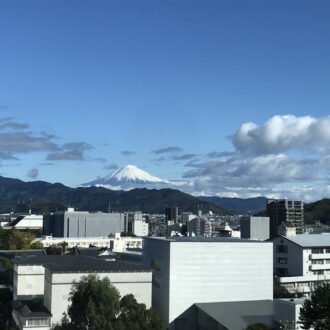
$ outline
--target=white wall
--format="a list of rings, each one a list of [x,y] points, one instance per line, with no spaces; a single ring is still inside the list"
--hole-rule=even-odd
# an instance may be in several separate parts
[[[45,285],[45,293],[44,304],[53,315],[52,320],[53,324],[60,321],[69,304],[68,298],[72,285],[72,281],[79,281],[82,276],[87,276],[89,273],[52,273],[46,268]],[[148,309],[151,307],[151,286],[152,276],[151,272],[126,272],[122,273],[98,273],[97,275],[102,279],[107,276],[110,280],[110,283],[118,289],[121,297],[127,294],[133,294],[139,303],[144,303]]]
[[[140,221],[134,221],[134,234],[138,236],[148,236],[149,230],[149,224],[144,222],[142,220]]]
[[[220,302],[226,301],[273,300],[273,252],[272,243],[258,242],[173,242],[147,238],[144,243],[144,250],[143,262],[151,267],[151,260],[161,270],[153,272],[159,283],[159,289],[153,285],[153,306],[161,315],[164,321],[168,324],[175,320],[178,316],[187,310],[193,303]]]
[[[26,300],[28,300],[35,296],[42,295],[44,294],[44,275],[45,271],[43,265],[22,265],[14,264],[14,280],[13,291],[14,301],[19,296],[25,296]],[[24,299],[24,297],[19,298]]]

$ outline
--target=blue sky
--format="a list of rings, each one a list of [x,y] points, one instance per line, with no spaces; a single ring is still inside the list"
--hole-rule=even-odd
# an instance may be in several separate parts
[[[308,200],[329,196],[327,151],[314,149],[316,145],[328,145],[328,136],[326,130],[321,137],[314,134],[316,127],[326,126],[330,107],[330,1],[252,1],[123,1],[67,1],[28,1],[2,0],[0,4],[0,157],[1,175],[26,180],[43,180],[71,185],[77,185],[107,174],[117,165],[133,164],[159,177],[169,179],[189,179],[196,183],[196,193],[249,197],[260,194],[301,198]],[[258,148],[274,130],[281,132],[290,124],[292,145],[282,148],[278,139],[268,144],[276,152]],[[257,167],[267,158],[280,172],[293,173],[271,180],[274,167],[257,181],[249,166]],[[247,148],[237,136],[243,124],[254,122],[259,128],[250,132],[257,138]],[[176,146],[175,152],[154,153],[153,151]],[[307,115],[315,120],[306,129]],[[232,154],[209,157],[211,152]],[[320,174],[312,180],[309,174]]]

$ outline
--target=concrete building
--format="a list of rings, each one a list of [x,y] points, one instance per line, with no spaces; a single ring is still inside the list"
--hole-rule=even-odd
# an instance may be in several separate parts
[[[240,220],[240,224],[241,238],[250,239],[265,240],[269,239],[270,235],[270,222],[269,217],[242,216]]]
[[[113,235],[124,231],[124,213],[100,213],[102,212],[92,213],[80,211],[75,211],[71,207],[65,212],[57,212],[45,214],[43,220],[43,235],[51,235],[54,237],[104,237]]]
[[[68,298],[72,285],[73,281],[79,281],[81,277],[90,274],[96,274],[101,278],[108,277],[110,281],[118,290],[121,296],[128,294],[133,294],[139,303],[144,303],[148,308],[151,307],[151,288],[152,274],[151,270],[143,266],[131,263],[124,262],[111,258],[101,257],[97,258],[79,255],[71,256],[49,256],[30,258],[16,258],[14,264],[14,283],[13,287],[14,295],[14,302],[13,317],[20,329],[29,329],[33,325],[43,327],[42,329],[46,330],[50,329],[52,325],[60,321],[69,304]],[[33,302],[32,298],[41,298],[42,303],[33,311],[31,309]]]
[[[165,220],[168,221],[173,221],[175,223],[179,222],[178,221],[178,207],[170,207],[165,209]]]
[[[283,223],[290,227],[296,227],[296,234],[304,234],[304,206],[302,201],[298,201],[281,199],[279,200],[268,200],[267,205],[267,214],[270,219],[270,238],[277,236],[279,233],[279,226]]]
[[[16,218],[5,225],[4,228],[14,228],[19,230],[26,229],[42,229],[43,227],[43,215],[29,214],[27,215],[21,215]]]
[[[160,313],[162,319],[170,329],[189,329],[189,317],[184,314],[193,304],[200,303],[234,301],[273,300],[273,267],[272,263],[273,255],[272,243],[230,238],[194,237],[175,237],[170,239],[154,238],[144,238],[144,246],[142,258],[143,264],[153,268],[152,306]]]
[[[305,234],[288,237],[281,236],[273,239],[274,247],[274,275],[276,275],[277,281],[290,292],[302,294],[309,298],[311,294],[322,282],[330,282],[330,233],[324,233],[322,234]]]
[[[148,236],[149,232],[149,224],[145,222],[143,218],[142,213],[141,211],[136,211],[134,212],[125,212],[124,215],[124,232],[131,233],[137,236]]]
[[[197,216],[190,212],[182,212],[181,215],[181,221],[183,224],[187,224],[189,221],[196,217]]]
[[[210,221],[208,220],[206,216],[197,216],[190,220],[187,224],[187,233],[191,236],[202,236],[211,237],[212,235],[212,225]]]
[[[133,237],[125,236],[121,237],[120,233],[116,233],[114,237],[84,237],[80,238],[70,237],[62,237],[42,236],[41,238],[37,238],[32,242],[41,242],[44,248],[56,245],[60,245],[64,242],[67,243],[67,248],[80,247],[87,248],[91,246],[96,247],[107,247],[116,252],[124,252],[128,249],[142,249],[142,237]]]

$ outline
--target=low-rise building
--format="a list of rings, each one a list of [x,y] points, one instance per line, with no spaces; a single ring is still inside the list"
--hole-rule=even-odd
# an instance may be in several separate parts
[[[274,274],[278,282],[287,289],[290,293],[298,293],[310,298],[311,293],[320,285],[324,282],[330,283],[330,233],[324,233],[322,234],[304,234],[288,237],[280,236],[273,239],[274,247]]]
[[[20,215],[16,217],[16,218],[9,222],[4,226],[5,229],[9,228],[13,228],[21,230],[24,229],[42,229],[43,227],[43,215],[29,214],[27,215]]]
[[[43,235],[41,238],[37,238],[32,242],[41,242],[44,248],[51,246],[66,243],[68,248],[79,247],[85,247],[87,248],[91,246],[96,247],[107,247],[116,252],[125,252],[127,249],[138,248],[142,249],[142,237],[121,236],[120,233],[116,233],[114,237],[69,237],[71,238],[63,237],[56,237]]]
[[[31,329],[32,326],[40,326],[42,330],[50,329],[53,324],[60,322],[63,315],[69,305],[68,297],[74,281],[79,281],[81,277],[90,274],[97,274],[101,279],[105,277],[109,278],[111,284],[117,288],[121,296],[128,294],[133,294],[137,301],[145,304],[147,308],[151,307],[151,289],[152,273],[150,269],[144,266],[139,265],[118,260],[112,256],[106,257],[92,257],[80,255],[65,255],[63,256],[48,256],[38,257],[16,258],[14,264],[14,283],[13,288],[14,294],[13,313],[13,317],[20,329]]]

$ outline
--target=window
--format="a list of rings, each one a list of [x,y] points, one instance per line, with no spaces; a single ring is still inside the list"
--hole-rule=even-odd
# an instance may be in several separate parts
[[[49,319],[47,318],[38,318],[40,319],[36,318],[38,319],[28,319],[28,325],[31,326],[45,326],[49,325]]]
[[[326,253],[330,253],[330,248],[326,248]]]
[[[317,275],[323,275],[324,273],[324,271],[322,270],[317,270],[312,272],[314,273],[312,274]]]
[[[277,268],[277,275],[281,276],[284,275],[288,275],[288,269],[286,268]]]
[[[278,259],[278,263],[283,264],[287,264],[288,263],[288,259],[287,258],[283,258],[279,257]]]
[[[312,260],[312,264],[323,264],[323,260]]]
[[[323,254],[323,249],[321,248],[313,248],[312,250],[312,254]]]
[[[288,253],[288,246],[286,245],[280,244],[282,245],[277,245],[277,252],[280,253]]]

